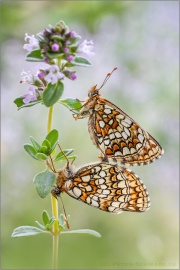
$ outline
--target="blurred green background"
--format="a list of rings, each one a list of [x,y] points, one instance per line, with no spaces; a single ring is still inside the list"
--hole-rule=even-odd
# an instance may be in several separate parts
[[[1,1],[1,46],[2,130],[2,138],[1,151],[2,156],[1,207],[1,236],[2,244],[1,269],[51,269],[52,241],[50,236],[42,235],[20,238],[11,238],[12,231],[16,227],[23,225],[35,226],[35,220],[41,221],[41,212],[45,209],[51,214],[50,196],[44,199],[39,198],[34,188],[32,180],[35,174],[44,169],[44,165],[30,158],[23,148],[23,144],[29,142],[29,136],[33,136],[41,142],[46,135],[47,109],[40,105],[18,111],[13,103],[14,99],[27,91],[27,86],[19,84],[22,70],[35,72],[40,64],[24,62],[26,52],[22,49],[25,33],[35,34],[49,25],[54,25],[60,20],[64,20],[68,26],[82,36],[82,40],[93,40],[95,45],[95,56],[90,59],[93,64],[92,68],[77,68],[78,79],[74,81],[66,81],[63,98],[68,97],[78,98],[84,100],[90,87],[97,83],[100,86],[107,73],[117,65],[118,69],[101,91],[104,97],[117,105],[155,137],[165,150],[165,154],[161,159],[150,165],[141,167],[133,167],[132,170],[139,175],[147,187],[151,197],[151,207],[148,212],[140,214],[127,212],[120,215],[109,214],[77,201],[64,194],[63,198],[67,213],[71,216],[71,229],[89,228],[99,231],[103,237],[99,239],[91,236],[65,235],[60,236],[59,251],[59,269],[178,269],[178,240],[179,236],[178,225],[178,184],[179,148],[178,131],[179,121],[178,117],[179,105],[178,83],[179,73],[178,67],[179,51],[178,37],[179,29],[179,1],[6,1]],[[97,161],[99,152],[92,144],[87,129],[87,119],[76,122],[69,111],[60,105],[55,105],[53,128],[57,128],[60,133],[60,142],[63,148],[74,148],[78,157],[74,164],[77,168],[89,163]],[[61,212],[61,204],[59,200],[59,206]]]

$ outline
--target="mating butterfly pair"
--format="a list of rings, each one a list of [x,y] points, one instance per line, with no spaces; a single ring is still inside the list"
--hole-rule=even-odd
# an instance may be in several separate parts
[[[102,154],[102,162],[89,165],[83,167],[76,172],[74,172],[68,161],[66,168],[58,173],[56,183],[56,188],[51,192],[55,197],[59,196],[62,191],[76,199],[105,211],[118,214],[123,211],[131,211],[142,212],[148,210],[150,206],[150,202],[146,188],[138,176],[128,169],[117,166],[118,163],[133,165],[144,165],[153,162],[163,154],[163,150],[156,140],[148,133],[144,130],[131,118],[116,106],[100,96],[99,91],[109,78],[115,69],[107,75],[102,85],[99,89],[95,85],[89,92],[87,101],[84,103],[80,112],[74,119],[80,119],[89,117],[88,126],[90,136],[93,142],[100,150]]]

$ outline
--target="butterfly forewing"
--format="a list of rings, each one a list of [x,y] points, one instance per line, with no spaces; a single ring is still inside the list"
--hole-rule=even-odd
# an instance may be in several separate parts
[[[161,147],[155,139],[151,135],[141,128],[139,124],[137,123],[125,113],[113,104],[110,102],[104,99],[98,94],[94,99],[94,101],[91,97],[89,104],[87,101],[86,103],[77,117],[77,119],[87,117],[89,117],[88,126],[90,136],[93,142],[101,151],[103,156],[102,159],[107,158],[111,161],[111,160],[125,164],[136,165],[142,165],[150,163],[154,161],[155,159],[160,158],[163,153],[163,151]]]
[[[150,202],[146,188],[138,177],[138,176],[129,170],[125,168],[121,168],[115,165],[102,162],[100,163],[92,164],[84,167],[80,169],[69,178],[64,179],[61,173],[58,177],[57,186],[60,191],[64,191],[70,196],[87,204],[95,207],[101,210],[117,214],[123,211],[143,212],[149,209],[150,205]],[[65,168],[63,175],[67,175]],[[62,181],[59,179],[62,177]]]

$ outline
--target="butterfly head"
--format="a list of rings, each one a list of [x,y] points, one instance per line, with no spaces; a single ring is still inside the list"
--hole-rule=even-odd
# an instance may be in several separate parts
[[[89,90],[88,95],[89,99],[92,99],[98,95],[99,95],[99,90],[101,90],[97,88],[97,85],[94,86]]]

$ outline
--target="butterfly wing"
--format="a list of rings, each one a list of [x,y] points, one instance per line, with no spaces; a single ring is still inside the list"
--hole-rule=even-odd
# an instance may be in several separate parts
[[[72,179],[67,180],[65,185],[66,193],[74,198],[94,207],[98,208],[101,210],[117,214],[123,211],[143,212],[149,209],[150,205],[150,202],[146,188],[143,184],[141,180],[131,171],[125,168],[121,168],[116,165],[111,164],[102,162],[86,166],[77,171]]]
[[[161,147],[158,143],[149,133],[142,129],[138,123],[137,123],[125,113],[113,104],[110,102],[102,98],[99,98],[96,103],[94,107],[93,113],[90,115],[88,125],[90,136],[93,142],[101,151],[103,155],[108,158],[112,158],[119,162],[124,164],[137,165],[142,165],[150,163],[161,157],[163,151]]]

